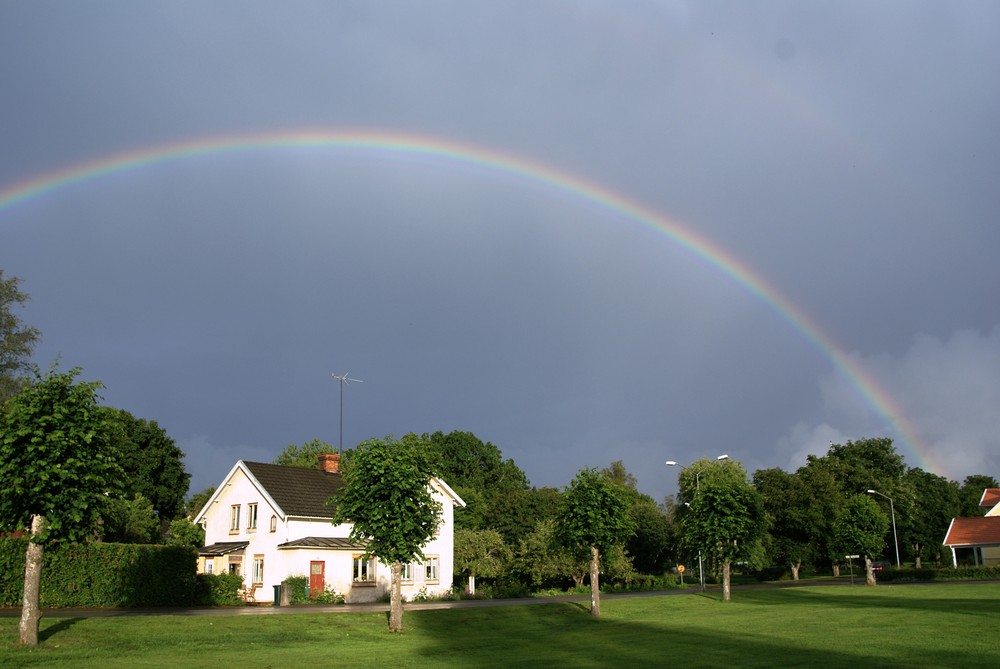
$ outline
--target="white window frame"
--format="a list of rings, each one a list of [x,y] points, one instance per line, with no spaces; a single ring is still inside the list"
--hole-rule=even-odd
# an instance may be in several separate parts
[[[237,505],[231,505],[231,520],[229,534],[238,534],[240,530],[240,525],[241,505],[235,504]]]
[[[426,556],[424,566],[425,582],[438,582],[440,579],[440,560],[439,556]]]
[[[376,583],[375,576],[375,561],[374,557],[365,558],[364,554],[354,554],[353,559],[352,581],[356,585],[373,585]]]
[[[402,563],[401,577],[401,581],[406,582],[412,582],[414,579],[414,575],[416,571],[416,563],[412,562],[408,562],[406,563]]]
[[[264,579],[264,555],[258,554],[253,557],[252,583],[256,585],[263,585]]]
[[[258,507],[258,503],[248,503],[247,523],[247,527],[248,531],[253,532],[257,530]]]

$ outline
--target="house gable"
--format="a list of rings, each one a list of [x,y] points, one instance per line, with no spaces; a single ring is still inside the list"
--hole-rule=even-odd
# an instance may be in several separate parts
[[[985,516],[1000,516],[1000,488],[985,488],[980,503],[980,507],[985,507],[988,509],[985,514]]]

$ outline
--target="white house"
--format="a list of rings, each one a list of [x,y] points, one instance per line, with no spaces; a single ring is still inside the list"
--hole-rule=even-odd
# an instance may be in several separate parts
[[[238,461],[194,520],[205,528],[205,545],[199,552],[199,571],[203,573],[237,573],[244,576],[245,585],[259,602],[274,601],[274,587],[290,576],[308,576],[311,593],[333,588],[349,602],[369,602],[378,600],[388,591],[391,581],[390,567],[374,559],[364,560],[364,546],[350,541],[351,524],[332,525],[333,508],[326,503],[344,485],[339,469],[339,454],[320,455],[319,469],[312,469]],[[423,591],[431,595],[444,595],[450,590],[453,576],[453,535],[455,507],[464,507],[465,503],[443,480],[431,478],[431,493],[441,505],[441,523],[436,534],[423,549],[424,562],[404,565],[402,593],[408,599]]]

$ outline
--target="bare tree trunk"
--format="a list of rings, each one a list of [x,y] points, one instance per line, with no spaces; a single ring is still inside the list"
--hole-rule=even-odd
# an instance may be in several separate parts
[[[835,562],[832,566],[833,572],[833,576],[835,577],[839,577],[840,575],[840,564],[836,563]]]
[[[475,574],[470,574],[468,580],[468,590],[470,595],[475,595],[475,578],[476,580]]]
[[[19,644],[35,648],[38,644],[38,635],[41,613],[39,605],[40,595],[40,581],[43,559],[43,548],[41,544],[29,541],[26,552],[24,584],[23,589],[22,612],[19,627]],[[41,531],[44,518],[40,515],[32,516],[31,533],[33,540]]]
[[[392,564],[391,569],[390,604],[389,629],[392,632],[401,632],[403,612],[401,592],[401,583],[402,563],[397,561]]]
[[[730,601],[731,599],[730,562],[728,559],[723,562],[723,601]]]
[[[866,554],[865,558],[866,570],[866,584],[870,586],[876,585],[876,581],[875,574],[873,568],[872,560]]]
[[[794,582],[799,580],[799,573],[801,565],[801,559],[800,561],[792,562],[790,566]]]
[[[600,617],[599,569],[599,562],[600,556],[597,546],[591,546],[590,576],[591,590],[591,613],[593,617]]]

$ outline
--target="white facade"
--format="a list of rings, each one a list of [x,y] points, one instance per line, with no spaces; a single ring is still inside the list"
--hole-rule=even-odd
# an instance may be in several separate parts
[[[273,602],[274,587],[290,576],[310,577],[312,588],[332,589],[349,602],[376,602],[390,589],[391,567],[380,562],[367,563],[361,557],[365,549],[348,541],[350,524],[332,525],[332,512],[325,517],[306,517],[288,515],[275,498],[282,499],[282,494],[269,492],[250,469],[260,464],[240,461],[232,469],[194,521],[205,528],[206,546],[199,558],[199,571],[203,573],[240,572],[247,588],[256,585],[255,598],[258,602]],[[402,588],[404,598],[411,599],[422,592],[432,596],[445,595],[450,591],[453,577],[453,548],[454,508],[466,504],[444,482],[434,478],[431,482],[432,495],[441,505],[441,523],[437,533],[424,548],[425,561],[407,566]],[[274,472],[274,465],[264,465]]]

